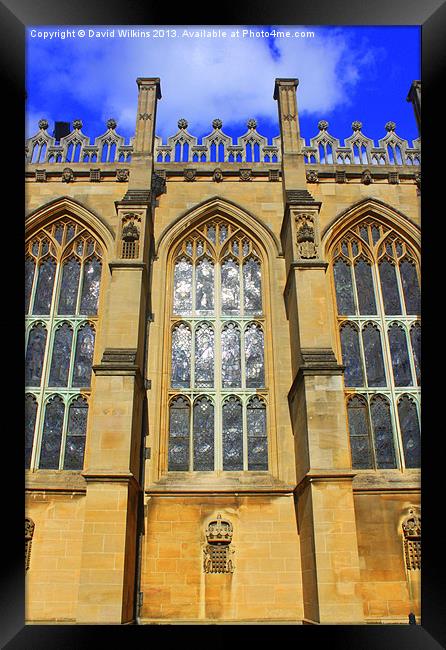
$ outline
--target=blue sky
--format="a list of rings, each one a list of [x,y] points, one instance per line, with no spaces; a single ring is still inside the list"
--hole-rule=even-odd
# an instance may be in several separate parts
[[[213,118],[222,118],[224,132],[236,137],[246,132],[246,121],[253,117],[257,119],[259,132],[270,138],[278,135],[277,105],[273,98],[275,77],[298,77],[300,82],[297,93],[301,132],[306,141],[318,133],[317,124],[321,118],[329,122],[329,132],[342,140],[352,134],[351,121],[358,120],[363,123],[363,133],[376,141],[387,134],[383,125],[390,120],[396,122],[398,134],[410,141],[418,136],[412,105],[405,101],[412,81],[420,78],[420,29],[416,27],[391,27],[253,26],[171,26],[176,32],[176,38],[117,38],[117,29],[131,29],[131,26],[56,26],[27,28],[27,58],[26,81],[27,98],[26,131],[28,137],[38,131],[37,122],[42,117],[48,119],[51,134],[56,120],[71,121],[78,118],[83,121],[83,132],[93,139],[106,130],[105,121],[112,116],[118,121],[117,131],[127,139],[133,134],[136,118],[137,87],[135,79],[139,76],[160,76],[162,97],[159,101],[156,132],[164,140],[176,132],[178,119],[184,117],[189,123],[188,131],[198,137],[209,134]],[[273,28],[284,31],[314,31],[314,38],[237,37],[233,38],[184,38],[182,30],[221,29],[229,34],[237,29],[263,30],[271,32]],[[76,30],[115,30],[115,38],[59,38],[47,39],[31,37],[31,29],[53,31]],[[141,30],[154,30],[155,25],[132,27]]]

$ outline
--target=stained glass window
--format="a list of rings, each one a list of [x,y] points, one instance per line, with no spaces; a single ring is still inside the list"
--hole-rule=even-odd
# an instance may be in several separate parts
[[[56,395],[49,400],[45,407],[45,413],[40,454],[39,469],[58,469],[59,467],[65,407],[63,400],[60,396]]]
[[[334,274],[338,312],[340,314],[354,314],[355,310],[353,290],[351,270],[351,266],[347,262],[342,259],[338,259],[334,265]]]
[[[414,399],[407,395],[403,395],[398,402],[398,414],[403,443],[405,462],[406,467],[411,468],[415,468],[420,467],[421,461],[421,449],[420,428],[416,405]]]
[[[29,335],[26,354],[25,371],[25,382],[27,386],[40,386],[41,382],[46,345],[47,331],[44,325],[40,323],[36,323],[32,328]]]
[[[29,333],[26,346],[25,381],[27,392],[25,414],[25,464],[31,469],[82,470],[89,399],[102,264],[102,248],[88,230],[66,216],[44,227],[29,239],[26,245],[25,288],[26,324]]]
[[[266,410],[265,403],[257,397],[251,397],[248,403],[247,410],[248,451],[248,470],[267,470],[268,466],[268,450],[267,437]]]
[[[359,333],[357,327],[353,324],[347,322],[342,325],[341,332],[342,359],[345,366],[344,379],[346,386],[360,386],[364,385],[364,381],[363,368],[360,349],[359,338]]]
[[[214,469],[214,406],[210,399],[206,397],[201,397],[196,400],[194,404],[193,415],[193,443],[194,457],[193,468],[197,471],[210,471]]]
[[[73,332],[72,328],[69,323],[64,323],[56,329],[53,347],[49,381],[47,385],[52,386],[62,387],[68,385],[69,372],[72,346]]]
[[[420,303],[419,271],[413,246],[376,217],[367,217],[354,224],[332,244],[333,289],[337,307],[339,334],[339,347],[345,368],[344,375],[351,448],[352,466],[358,469],[387,469],[399,467],[416,468],[420,464],[419,441],[419,425],[416,406],[420,389],[420,350],[421,328],[419,321]],[[401,399],[401,388],[411,393]]]
[[[406,335],[403,327],[397,324],[393,324],[389,327],[388,334],[391,356],[394,380],[396,386],[407,386],[412,384],[412,380],[409,357],[407,345]]]
[[[366,400],[360,396],[352,396],[348,402],[348,418],[352,460],[352,468],[367,469],[373,467],[368,410]]]
[[[189,327],[183,323],[174,328],[172,335],[172,376],[171,383],[173,388],[189,387],[191,375],[191,332]]]
[[[239,398],[232,396],[223,403],[222,429],[223,447],[223,470],[243,470],[243,439],[242,406],[241,401]]]
[[[221,218],[216,218],[192,228],[173,251],[170,370],[169,389],[169,433],[168,470],[173,471],[215,471],[268,470],[267,415],[266,403],[255,394],[259,390],[267,394],[265,382],[265,324],[263,312],[262,262],[256,246],[238,226]]]

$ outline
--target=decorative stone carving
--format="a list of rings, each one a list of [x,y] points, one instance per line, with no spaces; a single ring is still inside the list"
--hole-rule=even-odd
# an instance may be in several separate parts
[[[216,168],[214,171],[213,176],[213,178],[212,176],[214,182],[222,182],[223,180],[223,174],[221,169],[220,168]]]
[[[335,179],[337,183],[345,183],[346,181],[346,172],[343,170],[337,170],[335,174]]]
[[[274,182],[275,182],[279,181],[280,177],[280,174],[278,169],[270,169],[269,172],[269,181]]]
[[[117,125],[117,123],[115,119],[113,118],[109,118],[111,119],[108,119],[106,124],[108,129],[112,130],[116,129]]]
[[[42,169],[40,170],[36,169],[35,172],[35,178],[36,182],[46,182],[47,178],[46,177],[46,169]]]
[[[362,122],[358,121],[353,121],[351,126],[353,131],[356,132],[360,132],[362,129]]]
[[[98,168],[91,168],[90,171],[90,181],[93,182],[98,182],[101,180],[101,176],[100,169]]]
[[[143,120],[146,121],[150,119],[151,119],[151,114],[149,114],[146,112],[139,114],[139,120]]]
[[[320,131],[325,131],[327,130],[329,125],[328,121],[324,120],[320,120],[318,123],[318,127]]]
[[[65,183],[73,182],[75,178],[74,173],[72,169],[67,167],[63,169],[61,178],[62,182],[67,182]]]
[[[184,172],[184,180],[190,182],[195,181],[196,175],[196,170],[194,169],[185,169]]]
[[[81,130],[83,125],[83,122],[79,119],[77,119],[72,122],[73,129],[77,130]]]
[[[233,526],[228,520],[224,520],[218,513],[216,520],[209,522],[206,532],[206,546],[203,550],[204,555],[203,568],[205,573],[233,573],[234,569],[232,558],[234,551],[230,546],[233,534]]]
[[[40,119],[38,123],[39,129],[43,130],[47,130],[49,125],[48,121],[45,119]]]
[[[399,182],[399,176],[398,172],[389,172],[388,175],[388,180],[389,184],[398,184]]]
[[[248,120],[247,125],[248,129],[256,129],[257,127],[257,121],[254,119],[252,118]]]
[[[29,518],[25,518],[25,570],[29,569],[32,540],[34,532],[35,526],[34,522]]]
[[[251,181],[252,176],[252,172],[251,169],[241,169],[239,170],[240,176],[240,180],[243,181]]]
[[[297,246],[298,250],[298,256],[303,259],[312,259],[317,257],[317,245],[315,239],[315,229],[314,218],[312,215],[303,213],[295,216]]]
[[[166,192],[166,187],[165,170],[163,175],[158,172],[152,174],[152,191],[155,198]]]
[[[421,516],[416,513],[414,508],[410,508],[408,516],[403,520],[402,525],[404,540],[404,549],[406,565],[408,571],[421,569]]]
[[[125,182],[129,180],[129,169],[126,168],[116,169],[116,180],[119,182]]]
[[[318,172],[315,170],[308,170],[306,173],[306,178],[307,182],[312,183],[317,183],[318,181]]]
[[[221,129],[223,125],[222,120],[217,118],[213,120],[212,125],[215,130]]]
[[[283,118],[284,121],[292,121],[294,120],[296,116],[294,114],[290,113],[284,115]]]
[[[370,171],[371,170],[365,170],[362,174],[361,178],[361,182],[366,185],[368,185],[372,183],[373,181],[372,175]]]
[[[187,129],[188,125],[188,123],[186,119],[182,118],[180,119],[179,119],[177,124],[179,129],[182,130],[183,130]]]
[[[122,241],[122,259],[134,259],[138,257],[139,251],[140,227],[140,222],[141,220],[139,216],[134,214],[128,214],[124,216],[123,221],[121,237]]]
[[[388,121],[385,125],[385,129],[389,132],[391,132],[395,131],[396,127],[396,123],[392,121]]]
[[[415,180],[417,187],[417,193],[420,194],[421,192],[421,172],[420,174],[419,172],[415,174]]]

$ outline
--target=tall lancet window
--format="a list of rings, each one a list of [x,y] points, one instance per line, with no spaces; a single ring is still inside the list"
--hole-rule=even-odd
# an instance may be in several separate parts
[[[342,235],[332,249],[332,264],[342,359],[345,370],[344,376],[353,468],[361,469],[419,468],[420,464],[421,441],[420,432],[420,277],[418,260],[414,247],[404,238],[378,219],[366,218]]]
[[[264,342],[265,335],[264,294],[261,251],[250,236],[236,225],[222,218],[215,218],[195,227],[174,250],[170,334],[170,364],[168,398],[168,471],[267,471],[268,467],[267,395]]]
[[[103,249],[89,231],[74,220],[63,218],[43,228],[29,239],[26,247],[25,274],[26,351],[25,356],[25,467],[33,469],[79,470],[83,468],[93,357],[97,325]]]

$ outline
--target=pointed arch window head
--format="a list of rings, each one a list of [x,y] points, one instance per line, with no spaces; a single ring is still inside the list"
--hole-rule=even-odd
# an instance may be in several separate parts
[[[247,470],[268,471],[267,409],[264,400],[256,410],[250,400],[259,389],[267,394],[264,344],[265,332],[264,297],[262,257],[256,243],[246,231],[225,217],[214,217],[194,226],[173,249],[172,303],[170,324],[169,438],[168,469],[180,471],[240,471]],[[176,430],[176,423],[181,420],[182,436]]]
[[[25,255],[25,301],[27,338],[26,342],[25,381],[27,393],[25,400],[25,468],[81,470],[83,466],[88,406],[102,270],[103,248],[91,231],[70,217],[62,217],[44,226],[27,241]]]
[[[376,217],[364,217],[344,231],[331,246],[332,273],[334,289],[333,295],[337,307],[340,349],[343,363],[352,459],[352,467],[360,469],[387,469],[399,467],[415,468],[420,466],[420,446],[418,413],[420,376],[420,349],[421,327],[419,322],[420,300],[419,268],[415,248],[403,234]],[[402,390],[410,392],[402,398]]]

